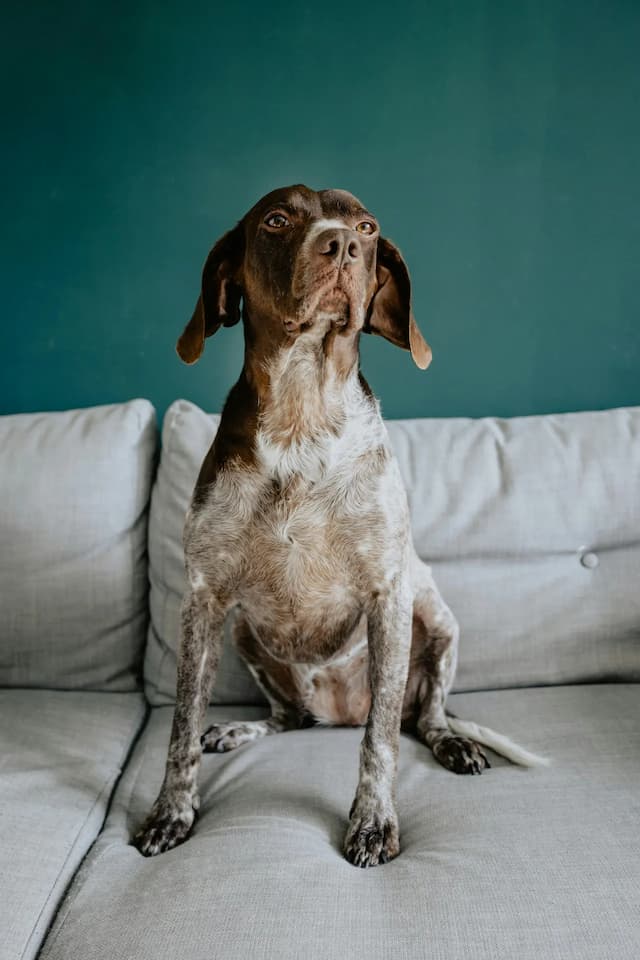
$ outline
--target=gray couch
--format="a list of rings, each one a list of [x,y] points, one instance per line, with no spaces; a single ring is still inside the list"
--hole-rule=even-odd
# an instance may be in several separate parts
[[[481,777],[457,777],[438,766],[423,745],[403,736],[398,789],[402,853],[393,863],[363,872],[344,862],[339,850],[356,781],[360,730],[311,729],[279,735],[202,762],[202,812],[189,842],[157,858],[144,859],[128,840],[155,797],[163,773],[174,695],[178,614],[183,585],[181,526],[197,470],[217,422],[186,401],[177,401],[165,416],[159,468],[154,409],[144,400],[126,404],[64,413],[0,417],[0,960],[100,960],[323,959],[463,960],[638,960],[640,944],[640,408],[507,420],[419,420],[388,423],[409,493],[415,540],[462,625],[461,662],[451,705],[457,714],[494,727],[554,761],[547,769],[523,770],[491,755],[492,768]],[[266,704],[228,643],[210,710],[211,718],[264,716]]]

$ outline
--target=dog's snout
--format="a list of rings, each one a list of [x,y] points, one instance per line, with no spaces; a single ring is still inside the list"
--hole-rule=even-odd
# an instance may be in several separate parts
[[[315,241],[315,253],[319,256],[334,260],[342,266],[357,261],[361,256],[361,249],[359,239],[353,236],[352,231],[348,229],[333,228],[325,230],[319,234]]]
[[[361,253],[359,241],[355,239],[350,239],[346,244],[343,260],[355,261],[355,260],[359,259]]]
[[[340,254],[341,254],[342,246],[341,240],[337,238],[332,238],[323,245],[325,247],[320,251],[323,256],[337,259]]]

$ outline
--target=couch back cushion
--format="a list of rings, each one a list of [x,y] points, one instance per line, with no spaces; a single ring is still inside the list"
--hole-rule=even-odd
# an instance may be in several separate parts
[[[431,564],[438,585],[461,624],[461,650],[455,690],[466,690],[610,680],[640,680],[640,408],[506,419],[419,419],[386,422],[408,492],[415,545],[421,557]],[[151,621],[145,673],[148,694],[153,703],[167,703],[174,697],[180,601],[184,590],[182,525],[199,468],[219,421],[186,401],[175,402],[165,416],[161,465],[153,495],[150,535]],[[222,666],[212,700],[219,703],[263,702],[249,674],[226,640]]]
[[[0,416],[0,686],[132,691],[141,685],[141,665],[148,615],[147,527],[148,505],[157,444],[156,411],[147,400],[135,400],[128,403],[53,413]]]
[[[186,584],[182,536],[185,516],[203,459],[215,435],[220,419],[218,415],[209,415],[188,401],[177,400],[166,411],[163,425],[161,459],[151,498],[149,538],[150,619],[145,659],[145,692],[152,705],[163,705],[174,702],[176,686],[176,652],[179,640],[181,603]],[[213,703],[261,703],[265,702],[251,675],[231,645],[227,620],[223,654],[212,698]]]

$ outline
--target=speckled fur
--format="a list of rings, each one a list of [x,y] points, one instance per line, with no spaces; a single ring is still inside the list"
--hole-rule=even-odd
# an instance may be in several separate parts
[[[408,275],[397,250],[379,236],[358,238],[353,224],[367,213],[351,195],[338,191],[313,192],[299,186],[267,196],[215,247],[206,264],[202,296],[178,346],[189,363],[200,355],[205,337],[237,317],[240,294],[244,299],[246,358],[241,377],[226,403],[216,440],[203,465],[183,534],[189,588],[183,606],[176,707],[165,777],[159,797],[134,842],[145,856],[163,852],[186,838],[198,808],[197,775],[201,751],[228,751],[265,735],[314,724],[366,725],[360,753],[360,774],[343,849],[349,862],[364,867],[386,862],[400,851],[395,791],[400,725],[418,735],[444,766],[458,773],[480,773],[488,762],[475,742],[451,733],[443,708],[456,669],[458,625],[412,545],[406,496],[377,403],[359,371],[358,338],[364,328],[408,349],[422,366],[430,355],[410,312]],[[224,618],[233,615],[235,644],[272,704],[269,720],[216,724],[200,735],[220,653]],[[262,219],[265,211],[286,203],[302,211],[288,236],[285,257]],[[352,242],[353,260],[334,263],[331,243]]]

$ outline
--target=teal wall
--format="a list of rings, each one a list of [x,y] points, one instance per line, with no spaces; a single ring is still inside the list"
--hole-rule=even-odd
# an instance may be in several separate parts
[[[417,371],[407,354],[371,337],[363,345],[363,367],[389,416],[510,415],[640,404],[640,4],[637,0],[388,2],[207,4],[131,0],[127,3],[32,2],[3,15],[3,109],[0,397],[1,412],[62,408],[148,396],[161,412],[172,399],[183,395],[211,410],[219,409],[242,364],[241,329],[220,331],[196,368],[181,366],[173,345],[196,300],[201,266],[212,242],[268,189],[293,182],[350,189],[377,213],[385,233],[401,246],[413,276],[415,313],[435,356],[429,372]]]

